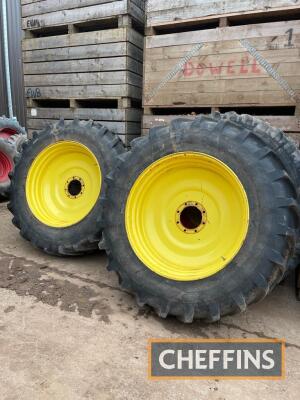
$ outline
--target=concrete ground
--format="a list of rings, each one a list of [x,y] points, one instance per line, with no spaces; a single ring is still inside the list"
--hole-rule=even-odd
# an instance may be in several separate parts
[[[102,254],[81,258],[62,259],[50,257],[35,249],[20,237],[18,231],[13,226],[5,203],[0,203],[0,400],[7,400],[61,400],[93,399],[98,400],[183,399],[230,400],[240,398],[244,400],[262,399],[278,399],[293,400],[300,397],[300,304],[295,299],[292,279],[276,288],[274,292],[260,304],[253,305],[246,313],[224,318],[221,322],[209,325],[199,322],[187,326],[170,317],[166,320],[159,319],[147,308],[139,310],[132,297],[119,289],[116,276],[106,271],[106,256]],[[230,381],[226,380],[190,381],[148,381],[147,376],[147,338],[285,338],[287,343],[286,359],[287,377],[282,381]]]

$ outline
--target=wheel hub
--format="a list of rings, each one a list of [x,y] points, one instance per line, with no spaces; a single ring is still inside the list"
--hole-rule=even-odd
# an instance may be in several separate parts
[[[72,199],[77,199],[78,197],[83,195],[85,189],[85,185],[83,179],[77,176],[73,176],[67,180],[65,187],[65,192],[67,196],[68,197]]]
[[[4,128],[0,129],[0,138],[8,139],[11,136],[17,133],[16,131],[10,128]]]
[[[12,162],[8,156],[3,152],[0,151],[0,183],[2,182],[6,182],[9,178],[9,172],[11,172],[13,168],[13,166]]]
[[[182,231],[188,234],[194,234],[200,232],[200,230],[204,228],[207,220],[207,213],[205,209],[202,205],[195,201],[189,201],[182,204],[176,211],[175,219],[177,227]]]

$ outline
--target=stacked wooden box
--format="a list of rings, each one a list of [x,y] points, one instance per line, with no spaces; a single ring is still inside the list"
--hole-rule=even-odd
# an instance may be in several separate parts
[[[143,104],[145,112],[142,132],[147,133],[150,127],[166,123],[171,119],[179,115],[187,115],[191,117],[200,112],[208,113],[213,110],[230,111],[255,115],[284,130],[296,138],[300,132],[300,2],[292,0],[263,0],[259,1],[247,0],[232,1],[228,0],[166,0],[162,2],[155,0],[149,0],[146,12],[147,16],[147,35],[144,52],[144,91]]]
[[[99,121],[118,134],[127,145],[135,137],[140,135],[141,129],[142,69],[144,17],[144,0],[21,0],[22,8],[22,24],[26,35],[22,45],[25,88],[27,107],[27,126],[29,133],[61,118],[71,120],[75,118]]]

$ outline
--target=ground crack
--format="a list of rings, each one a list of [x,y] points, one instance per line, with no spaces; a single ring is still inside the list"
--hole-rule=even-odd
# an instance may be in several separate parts
[[[241,327],[237,325],[232,323],[228,323],[221,321],[217,324],[222,325],[228,328],[236,329],[248,334],[254,335],[260,338],[267,339],[274,339],[274,337],[269,336],[260,331],[251,331]],[[300,345],[288,342],[285,342],[285,344],[287,348],[289,347],[294,348],[298,350],[300,350]]]

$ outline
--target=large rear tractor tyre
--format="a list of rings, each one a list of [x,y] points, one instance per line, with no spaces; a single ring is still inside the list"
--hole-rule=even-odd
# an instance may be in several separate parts
[[[26,135],[13,135],[6,139],[0,137],[0,198],[6,198],[9,196],[10,188],[11,183],[10,176],[14,168],[14,160],[19,156],[22,145],[26,139]]]
[[[23,146],[23,151],[17,162],[12,179],[11,195],[9,208],[13,215],[13,222],[20,230],[21,235],[36,247],[52,255],[79,255],[95,251],[101,238],[101,213],[100,196],[105,194],[106,184],[102,179],[115,164],[117,156],[124,152],[124,147],[118,136],[112,133],[105,127],[91,121],[83,124],[76,120],[66,125],[62,119],[59,123],[48,127],[38,134],[34,133],[32,139]]]
[[[284,133],[281,129],[272,127],[270,124],[258,118],[245,114],[240,115],[234,112],[230,112],[219,115],[219,117],[237,124],[245,129],[249,129],[255,132],[255,133],[272,151],[276,152],[276,155],[286,170],[298,193],[300,193],[300,154],[298,144],[292,139],[286,135]],[[293,269],[300,264],[300,236],[298,236],[295,254],[289,261],[289,269]]]
[[[104,221],[104,244],[109,256],[109,269],[118,273],[122,288],[134,293],[139,305],[147,304],[153,307],[159,316],[173,315],[185,322],[201,319],[216,321],[225,315],[245,311],[248,305],[264,298],[280,281],[292,265],[290,261],[295,254],[299,228],[298,175],[292,164],[300,159],[295,146],[282,135],[259,129],[257,122],[250,126],[236,118],[214,114],[210,116],[199,116],[195,120],[177,119],[166,127],[152,128],[148,136],[133,141],[131,151],[124,155],[108,178],[107,194],[103,209]],[[286,147],[286,156],[281,152]]]
[[[7,139],[14,135],[25,135],[26,137],[26,132],[24,128],[20,126],[17,120],[8,118],[4,117],[0,117],[0,138],[5,139]]]

